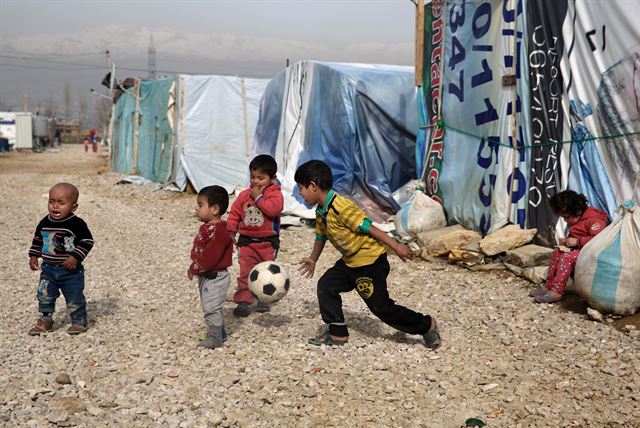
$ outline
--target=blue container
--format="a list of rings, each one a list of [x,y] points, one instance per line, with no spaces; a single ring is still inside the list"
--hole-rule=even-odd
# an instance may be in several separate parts
[[[9,143],[8,139],[4,138],[0,138],[0,152],[8,152],[9,150]]]

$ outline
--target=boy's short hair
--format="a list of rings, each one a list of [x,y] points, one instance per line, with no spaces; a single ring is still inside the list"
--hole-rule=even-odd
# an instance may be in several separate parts
[[[554,213],[560,216],[578,216],[585,212],[588,207],[588,204],[586,196],[571,190],[566,190],[555,194],[550,198],[549,203]]]
[[[333,178],[331,170],[325,162],[318,160],[311,160],[298,167],[295,173],[294,179],[296,183],[305,187],[308,187],[311,182],[314,182],[321,190],[326,191],[330,190],[333,185]]]
[[[206,196],[209,206],[216,205],[220,207],[221,214],[224,214],[228,208],[229,200],[228,192],[222,187],[217,185],[213,185],[202,188],[198,193],[198,196]]]
[[[71,201],[73,203],[77,203],[79,198],[79,192],[78,188],[74,185],[70,183],[66,182],[59,182],[50,188],[50,191],[56,187],[61,188],[63,188],[70,193]]]
[[[272,156],[265,154],[261,154],[253,158],[249,165],[249,170],[258,170],[262,171],[266,173],[271,177],[275,176],[277,172],[277,164],[275,160]]]

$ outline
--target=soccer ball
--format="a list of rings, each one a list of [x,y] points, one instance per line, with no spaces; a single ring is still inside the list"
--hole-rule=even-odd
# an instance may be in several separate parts
[[[288,292],[290,285],[290,281],[284,269],[277,263],[273,261],[265,261],[254,266],[249,275],[249,289],[260,302],[269,303],[277,301],[283,298]]]

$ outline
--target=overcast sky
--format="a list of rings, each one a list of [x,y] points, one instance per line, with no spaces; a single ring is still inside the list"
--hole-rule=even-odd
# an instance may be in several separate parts
[[[61,101],[63,86],[68,83],[74,93],[85,95],[98,84],[105,72],[105,50],[110,49],[117,68],[117,78],[121,79],[129,76],[146,77],[149,40],[153,34],[156,50],[156,69],[160,74],[171,75],[176,73],[238,75],[246,77],[271,78],[285,66],[285,60],[312,59],[326,61],[413,65],[415,29],[415,5],[409,0],[174,0],[0,0],[0,107],[15,108],[21,105],[25,93],[35,105],[52,97]]]
[[[356,41],[372,41],[392,44],[412,41],[414,36],[415,6],[410,0],[191,0],[178,1],[160,0],[151,1],[110,0],[0,0],[0,33],[5,36],[30,35],[42,33],[63,33],[114,24],[127,25],[140,25],[151,28],[167,28],[191,32],[219,32],[258,37],[269,37],[309,41],[322,41],[330,43],[352,43]]]

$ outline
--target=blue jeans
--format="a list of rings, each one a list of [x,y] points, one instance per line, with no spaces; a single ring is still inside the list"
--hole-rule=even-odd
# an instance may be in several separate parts
[[[55,308],[55,303],[61,292],[65,299],[67,307],[70,314],[72,324],[87,325],[86,301],[83,291],[84,289],[84,268],[80,265],[74,270],[69,270],[61,265],[57,265],[42,263],[40,280],[37,292],[39,310],[43,315],[43,319],[52,319]]]

